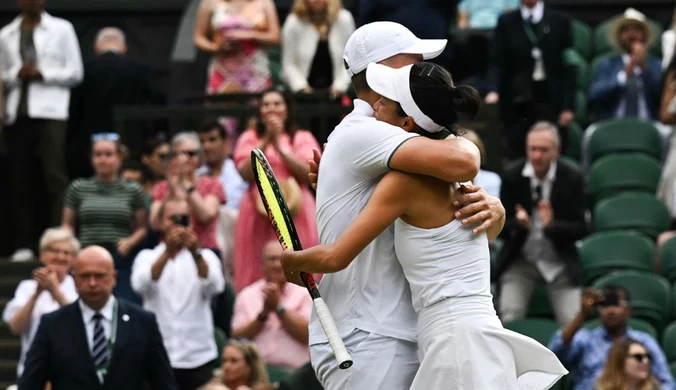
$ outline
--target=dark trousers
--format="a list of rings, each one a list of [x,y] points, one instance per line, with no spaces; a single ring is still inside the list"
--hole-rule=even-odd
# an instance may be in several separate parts
[[[195,390],[207,384],[213,377],[213,366],[211,362],[199,367],[191,369],[173,369],[180,390]]]
[[[64,160],[67,123],[63,121],[36,119],[21,117],[5,130],[8,153],[9,173],[10,211],[14,235],[14,248],[36,248],[39,231],[35,226],[57,226],[61,224],[63,197],[68,184]],[[45,204],[45,220],[37,223],[35,210],[37,204]]]

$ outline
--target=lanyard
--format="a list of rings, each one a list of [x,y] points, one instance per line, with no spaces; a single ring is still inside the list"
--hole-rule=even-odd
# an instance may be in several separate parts
[[[117,320],[119,308],[117,299],[115,300],[113,306],[113,311],[111,325],[111,332],[107,347],[108,351],[108,358],[104,364],[105,365],[97,370],[97,376],[102,380],[107,373],[108,368],[111,360],[114,347],[116,341],[117,325]]]
[[[533,45],[533,46],[537,46],[538,40],[538,38],[531,25],[528,23],[524,21],[523,25],[525,30],[526,34]]]

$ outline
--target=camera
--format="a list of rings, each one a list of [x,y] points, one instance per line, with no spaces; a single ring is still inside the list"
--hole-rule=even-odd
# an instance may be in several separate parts
[[[172,221],[178,225],[185,226],[186,228],[189,224],[189,216],[186,214],[180,214],[172,216]]]

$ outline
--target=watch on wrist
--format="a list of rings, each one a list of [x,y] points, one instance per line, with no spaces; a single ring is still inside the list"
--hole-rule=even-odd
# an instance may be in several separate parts
[[[261,313],[257,316],[256,320],[262,323],[265,323],[267,319],[268,315],[263,313]]]
[[[185,190],[187,194],[187,195],[191,195],[191,193],[195,190],[195,186],[192,186],[190,187]]]
[[[282,317],[285,312],[285,308],[281,305],[280,305],[276,307],[275,311],[277,315],[277,316]]]

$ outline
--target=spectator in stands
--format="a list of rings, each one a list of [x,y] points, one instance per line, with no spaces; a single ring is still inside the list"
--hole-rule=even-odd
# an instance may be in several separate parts
[[[578,282],[579,267],[575,242],[586,234],[585,213],[585,198],[583,176],[576,168],[558,160],[560,141],[556,125],[546,122],[539,122],[534,125],[527,135],[527,159],[514,162],[504,171],[500,196],[506,211],[506,223],[502,235],[505,241],[497,273],[500,283],[499,315],[504,323],[521,319],[525,316],[532,293],[537,284],[545,284],[557,321],[562,324],[570,322],[577,314],[576,306],[581,294]]]
[[[673,58],[676,47],[676,11],[675,9],[674,14],[672,21],[671,27],[665,31],[662,35],[661,39],[662,49],[662,68],[666,69],[671,62]]]
[[[279,22],[274,2],[270,0],[202,0],[198,12],[194,34],[194,42],[197,48],[213,55],[212,61],[208,71],[207,93],[212,94],[243,92],[259,92],[271,86],[271,78],[269,68],[269,60],[264,46],[277,46],[280,42],[280,33]]]
[[[71,88],[80,83],[83,77],[83,68],[78,39],[71,22],[51,16],[44,11],[44,0],[17,0],[21,14],[0,31],[0,40],[6,49],[0,59],[0,67],[7,94],[5,122],[8,126],[5,133],[9,158],[10,182],[8,188],[11,194],[11,216],[16,250],[12,256],[12,260],[25,261],[35,257],[32,250],[37,234],[33,227],[37,225],[35,209],[36,204],[45,202],[49,210],[45,217],[48,226],[59,225],[64,192],[68,184],[65,160],[68,114]],[[47,199],[40,199],[36,194],[43,194],[34,185],[40,167]],[[46,39],[34,39],[35,35]]]
[[[286,281],[281,263],[282,248],[277,241],[269,241],[263,246],[262,261],[264,277],[243,289],[236,297],[232,328],[234,338],[248,338],[256,343],[266,364],[291,371],[300,367],[309,361],[308,338],[308,324],[312,308],[312,299],[303,288]]]
[[[496,197],[500,197],[501,179],[497,173],[481,169],[480,168],[478,175],[473,179],[473,184],[481,187],[489,194]],[[477,146],[480,152],[482,164],[485,162],[486,150],[483,142],[477,133],[471,130],[467,130],[463,137],[469,140]]]
[[[490,30],[495,28],[497,24],[499,16],[506,11],[513,9],[518,8],[519,4],[518,0],[462,0],[458,6],[457,26],[461,29],[481,29]]]
[[[216,372],[216,376],[211,383],[211,385],[222,384],[233,390],[268,390],[272,389],[265,366],[264,361],[255,345],[251,342],[245,341],[230,340],[224,348],[222,360],[222,368]]]
[[[649,54],[648,49],[658,37],[652,26],[648,23],[645,15],[632,8],[628,8],[623,15],[612,21],[607,30],[607,40],[610,45],[623,53],[603,59],[599,62],[593,77],[589,92],[590,102],[599,105],[599,119],[618,118],[639,118],[651,120],[657,120],[659,116],[659,106],[661,95],[661,63],[659,59]]]
[[[32,345],[27,354],[24,373],[20,378],[19,385],[20,390],[44,390],[46,382],[50,381],[54,389],[85,390],[100,388],[139,390],[149,387],[153,390],[178,390],[157,323],[154,315],[113,295],[112,291],[116,278],[113,259],[110,253],[101,247],[93,246],[81,250],[73,264],[73,276],[80,300],[43,316]]]
[[[623,287],[612,285],[607,285],[600,291],[589,289],[582,294],[580,310],[573,320],[555,334],[549,342],[549,349],[556,353],[561,362],[574,368],[574,390],[594,390],[595,383],[609,357],[608,353],[614,342],[629,338],[639,342],[649,351],[652,363],[652,374],[660,382],[662,390],[670,390],[675,388],[673,379],[665,356],[658,342],[650,335],[644,332],[635,330],[628,326],[628,320],[631,315],[631,300],[629,292]],[[601,323],[599,327],[592,329],[583,328],[585,321],[590,318],[596,306]]]
[[[509,12],[500,16],[493,38],[492,58],[489,73],[491,92],[486,97],[486,102],[490,104],[499,102],[501,116],[508,145],[508,156],[511,160],[525,156],[525,138],[529,128],[538,121],[546,120],[557,124],[561,135],[560,139],[565,139],[566,129],[574,120],[576,75],[574,67],[568,63],[567,58],[573,47],[571,20],[568,16],[552,9],[541,0],[521,0],[520,9]]]
[[[653,390],[660,389],[659,383],[653,376],[651,372],[651,356],[646,347],[641,343],[631,339],[624,339],[615,343],[608,353],[608,359],[596,385],[595,390],[622,390],[626,389],[645,390]]]
[[[201,248],[196,234],[190,226],[189,205],[185,200],[169,199],[163,203],[158,212],[158,220],[165,240],[155,248],[141,251],[135,260],[132,275],[132,287],[143,298],[144,308],[152,312],[157,316],[166,349],[180,389],[185,390],[193,390],[208,383],[212,376],[212,361],[219,355],[214,338],[213,318],[210,305],[211,299],[224,290],[224,280],[219,259],[211,250]]]
[[[238,210],[241,198],[248,187],[248,183],[244,181],[239,173],[231,156],[231,150],[226,131],[222,124],[217,119],[210,119],[205,121],[197,131],[204,152],[205,162],[197,171],[197,175],[207,175],[219,179],[224,190],[227,195],[227,201],[225,206],[231,209]]]
[[[158,217],[158,212],[164,202],[173,199],[186,200],[189,206],[190,224],[197,235],[200,247],[212,250],[219,258],[221,256],[216,237],[218,218],[221,205],[226,203],[224,190],[218,178],[207,176],[199,176],[195,173],[203,158],[203,152],[198,134],[194,132],[182,132],[177,134],[172,138],[169,168],[166,179],[157,183],[154,189],[150,218],[153,228],[157,230],[161,228],[161,221]]]
[[[153,175],[155,181],[160,181],[165,179],[166,172],[169,160],[170,160],[170,146],[162,134],[158,134],[145,142],[141,150],[139,159],[141,163],[150,169]]]
[[[343,62],[343,52],[346,42],[355,29],[355,22],[350,12],[343,8],[342,0],[295,0],[291,11],[284,24],[282,31],[282,61],[281,74],[285,82],[293,92],[299,92],[310,93],[314,90],[328,89],[330,99],[334,100],[346,92],[350,84],[350,80],[345,70]]]
[[[32,278],[20,282],[12,299],[5,307],[2,319],[9,327],[13,334],[21,336],[21,353],[17,369],[17,376],[21,377],[27,352],[30,347],[38,327],[42,315],[56,310],[65,305],[69,304],[78,298],[73,278],[68,274],[74,257],[80,249],[80,244],[70,231],[62,228],[50,228],[45,231],[40,240],[40,260],[43,266],[34,270]]]
[[[120,143],[118,134],[112,133],[93,134],[91,146],[92,164],[95,175],[90,178],[74,180],[67,191],[63,213],[62,225],[73,232],[79,232],[79,238],[83,246],[100,245],[113,254],[118,275],[114,293],[121,298],[140,303],[139,298],[133,293],[130,283],[131,268],[136,249],[143,241],[147,233],[147,211],[144,192],[141,186],[134,182],[130,182],[121,178],[118,172],[127,152],[125,147]]]
[[[138,183],[143,189],[145,194],[145,198],[146,208],[149,210],[152,199],[152,193],[155,182],[152,172],[145,166],[139,162],[134,160],[128,160],[123,162],[120,171],[120,176],[125,180]]]
[[[448,39],[451,19],[455,14],[457,1],[417,0],[403,1],[399,0],[355,0],[357,27],[377,21],[389,21],[398,23],[406,27],[417,37],[421,39]],[[450,65],[451,55],[451,45],[447,45],[443,53],[430,61],[441,64],[448,69]]]
[[[309,169],[307,161],[313,158],[313,149],[319,149],[319,145],[313,135],[308,131],[297,129],[292,106],[293,101],[287,90],[271,89],[263,93],[260,104],[257,128],[245,131],[238,140],[233,158],[241,175],[249,184],[249,190],[242,199],[236,229],[236,240],[234,270],[234,282],[236,291],[240,291],[250,284],[259,280],[263,275],[259,255],[263,244],[275,238],[275,234],[265,213],[259,212],[255,206],[259,197],[251,166],[250,152],[259,147],[265,154],[280,184],[289,183],[289,187],[300,185],[302,189],[298,209],[293,219],[303,247],[310,247],[318,243],[315,200],[307,185]]]
[[[69,171],[71,179],[82,177],[90,177],[93,173],[87,161],[88,141],[93,133],[116,132],[113,115],[113,107],[119,105],[141,105],[162,101],[151,85],[151,72],[149,67],[126,56],[127,48],[124,31],[114,27],[105,27],[98,32],[94,45],[95,57],[84,64],[84,82],[73,91],[71,99],[68,152]]]

